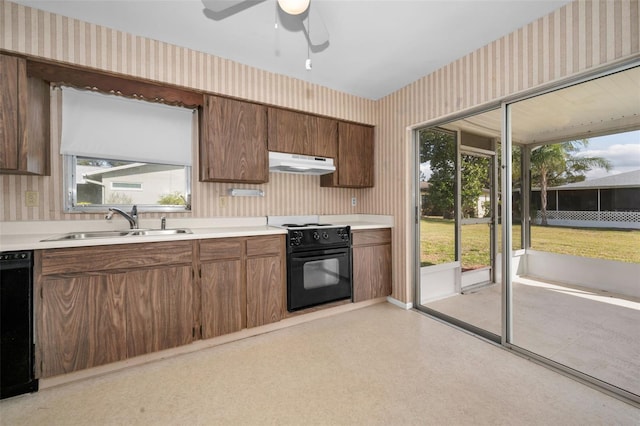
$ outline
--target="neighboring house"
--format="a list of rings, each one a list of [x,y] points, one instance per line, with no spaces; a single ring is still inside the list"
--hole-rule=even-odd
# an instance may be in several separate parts
[[[587,227],[621,228],[640,229],[640,169],[630,172],[549,188],[547,195],[547,216],[549,225]],[[532,210],[536,213],[532,220],[537,224],[541,223],[540,200],[540,189],[535,187],[532,191]]]
[[[89,166],[87,172],[80,174],[80,166],[78,167],[79,177],[77,181],[78,203],[89,204],[139,204],[144,205],[157,204],[161,196],[184,192],[185,184],[185,170],[183,166],[162,165],[142,163],[132,163],[126,165],[106,168],[102,167],[98,168]]]

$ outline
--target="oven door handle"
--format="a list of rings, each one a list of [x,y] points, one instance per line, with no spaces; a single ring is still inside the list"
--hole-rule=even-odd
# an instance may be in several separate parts
[[[314,253],[310,253],[308,254],[299,252],[290,254],[290,259],[303,260],[319,260],[333,258],[338,257],[335,255],[346,256],[350,255],[349,254],[350,249],[339,249],[328,251],[323,252],[322,254]]]

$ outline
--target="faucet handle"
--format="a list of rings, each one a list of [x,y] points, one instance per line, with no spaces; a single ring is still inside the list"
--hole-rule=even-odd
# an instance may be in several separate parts
[[[137,216],[137,205],[133,205],[132,207],[131,214],[133,216]]]

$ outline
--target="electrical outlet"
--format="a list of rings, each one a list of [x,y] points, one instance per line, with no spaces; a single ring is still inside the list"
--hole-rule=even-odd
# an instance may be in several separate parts
[[[224,208],[226,207],[227,203],[227,196],[220,196],[219,199],[219,207]]]
[[[357,199],[356,197],[352,197],[351,201],[351,205],[354,206],[358,205],[357,204]]]
[[[38,207],[39,205],[39,193],[36,191],[25,191],[25,205],[28,207]]]

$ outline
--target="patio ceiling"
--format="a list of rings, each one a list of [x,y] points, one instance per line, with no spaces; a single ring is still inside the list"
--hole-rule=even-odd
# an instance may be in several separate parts
[[[513,143],[537,145],[594,137],[640,129],[640,67],[634,68],[525,100],[513,104],[512,113]],[[485,136],[500,138],[501,132],[501,115],[500,108],[440,126],[451,130],[461,130]]]

